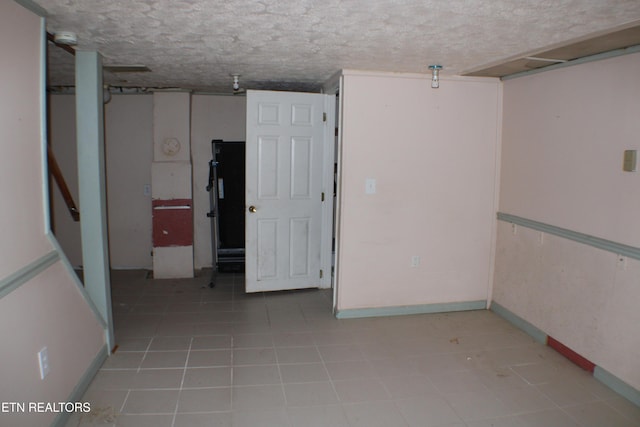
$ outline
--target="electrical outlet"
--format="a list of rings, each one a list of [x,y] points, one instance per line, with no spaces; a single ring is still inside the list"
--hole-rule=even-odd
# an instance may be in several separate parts
[[[415,255],[411,257],[411,267],[418,267],[420,264],[420,256]]]
[[[146,183],[143,187],[143,195],[146,196],[150,196],[151,194],[151,185],[147,184]]]
[[[40,378],[43,379],[47,376],[50,370],[48,351],[47,347],[43,347],[38,353],[38,357],[40,373]]]

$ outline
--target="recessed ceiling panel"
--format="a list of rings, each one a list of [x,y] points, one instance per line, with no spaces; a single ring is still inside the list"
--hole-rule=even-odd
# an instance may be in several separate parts
[[[563,46],[536,52],[519,58],[513,59],[478,70],[463,74],[469,76],[494,77],[504,77],[509,75],[527,71],[602,53],[630,47],[640,45],[640,25],[596,36],[567,44]]]

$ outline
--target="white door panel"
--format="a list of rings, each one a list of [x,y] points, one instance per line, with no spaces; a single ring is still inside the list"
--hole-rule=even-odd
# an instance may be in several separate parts
[[[245,267],[246,292],[253,292],[318,287],[320,282],[323,211],[323,202],[321,196],[325,186],[323,182],[324,147],[328,127],[322,118],[328,95],[285,92],[247,91],[246,188],[246,236]],[[333,150],[333,126],[331,131],[328,148]]]

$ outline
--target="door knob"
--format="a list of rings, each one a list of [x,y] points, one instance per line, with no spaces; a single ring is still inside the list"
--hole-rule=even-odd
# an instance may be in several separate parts
[[[253,206],[251,206],[248,208],[249,212],[254,213],[257,211],[256,207],[252,205]]]

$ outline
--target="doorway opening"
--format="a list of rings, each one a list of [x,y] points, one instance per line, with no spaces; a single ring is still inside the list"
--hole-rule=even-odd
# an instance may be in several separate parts
[[[212,158],[209,162],[209,177],[206,189],[209,193],[210,211],[206,214],[210,219],[213,274],[209,286],[213,287],[215,283],[215,273],[220,272],[244,272],[245,260],[245,141],[227,141],[215,139],[211,141],[212,147]]]
[[[334,201],[336,184],[335,151],[335,97],[321,94],[262,91],[247,91],[247,130],[246,141],[213,140],[209,175],[211,234],[213,254],[212,287],[217,271],[245,271],[246,292],[255,292],[310,288],[332,288],[334,234]]]

